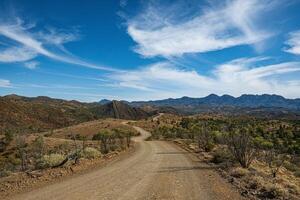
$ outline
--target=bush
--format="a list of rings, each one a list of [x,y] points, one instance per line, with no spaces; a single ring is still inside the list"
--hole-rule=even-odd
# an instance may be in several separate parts
[[[239,178],[246,176],[246,175],[250,173],[249,172],[248,170],[244,168],[238,167],[239,168],[234,168],[230,173],[230,175],[234,177]]]
[[[1,170],[0,173],[0,178],[8,176],[12,173],[11,172],[5,169],[3,170]]]
[[[294,176],[295,176],[300,178],[300,170],[298,170],[294,172]]]
[[[213,157],[211,161],[212,162],[216,164],[218,164],[230,161],[232,160],[232,156],[228,150],[224,148],[221,148],[217,149],[217,150],[213,152]]]
[[[39,164],[38,164],[40,168],[45,168],[57,166],[59,164],[65,159],[65,156],[61,154],[53,153],[54,154],[44,155],[39,162]]]
[[[97,150],[97,149],[90,147],[86,147],[82,153],[81,151],[81,157],[87,158],[88,159],[92,159],[100,157],[101,155],[100,151]]]
[[[248,176],[246,181],[248,184],[247,183],[247,188],[252,189],[256,189],[260,188],[264,185],[264,181],[263,177],[255,175],[253,176]]]
[[[226,137],[226,142],[232,154],[235,158],[240,164],[243,168],[248,168],[251,164],[255,157],[256,153],[256,149],[254,148],[254,144],[253,139],[251,135],[252,131],[251,129],[243,128],[241,129],[237,129],[230,131]]]
[[[280,199],[280,197],[282,197],[286,196],[287,192],[283,187],[277,184],[269,183],[265,183],[260,191],[261,192],[260,197],[267,199]]]

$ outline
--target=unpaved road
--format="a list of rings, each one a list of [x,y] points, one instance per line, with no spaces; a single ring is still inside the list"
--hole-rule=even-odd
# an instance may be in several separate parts
[[[72,177],[57,183],[40,188],[26,193],[11,197],[11,199],[33,199],[37,200],[60,199],[66,200],[67,199],[73,200],[80,199],[100,199],[98,200],[110,199],[114,200],[119,199],[129,200],[138,199],[179,199],[186,200],[191,199],[204,200],[231,199],[229,200],[241,199],[240,195],[233,189],[207,165],[200,162],[189,153],[170,143],[162,141],[143,141],[150,134],[139,127],[134,127],[141,133],[140,137],[134,138],[138,145],[136,152],[131,156],[112,163],[102,168],[77,176]]]

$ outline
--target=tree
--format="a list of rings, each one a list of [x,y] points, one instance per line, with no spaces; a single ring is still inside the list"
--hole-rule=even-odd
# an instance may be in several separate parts
[[[131,143],[131,138],[133,134],[131,131],[125,131],[125,136],[126,140],[127,148],[129,148]]]
[[[209,128],[207,124],[201,125],[197,124],[192,127],[192,131],[194,134],[196,138],[198,145],[199,150],[201,148],[202,148],[207,152],[211,151],[215,144],[214,141],[214,135],[213,131]]]
[[[272,148],[266,151],[265,152],[265,160],[268,165],[269,168],[274,179],[275,178],[276,178],[278,172],[285,162],[289,160],[290,158],[291,157],[285,154],[279,154],[279,153],[276,149]]]
[[[27,169],[27,154],[26,147],[27,145],[25,140],[25,136],[23,135],[18,134],[16,138],[16,145],[18,154],[21,160],[21,170],[24,171]]]
[[[93,136],[93,140],[99,140],[101,143],[100,148],[102,153],[106,153],[105,154],[109,152],[109,147],[108,143],[109,139],[110,138],[112,134],[111,131],[107,130],[103,130],[99,132]]]
[[[230,151],[234,157],[240,164],[243,168],[248,168],[251,164],[254,159],[256,154],[256,150],[254,147],[254,143],[253,139],[251,135],[252,133],[252,129],[250,128],[239,128],[237,129],[235,128],[230,130],[226,137],[226,142]]]

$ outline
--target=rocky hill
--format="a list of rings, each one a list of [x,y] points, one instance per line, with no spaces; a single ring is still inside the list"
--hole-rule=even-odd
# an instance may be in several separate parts
[[[33,132],[38,132],[46,130],[64,127],[88,121],[104,118],[136,119],[148,118],[149,114],[141,109],[132,107],[122,102],[113,101],[103,105],[96,103],[84,103],[76,101],[70,101],[45,97],[36,97],[32,98],[13,95],[7,95],[9,96],[0,97],[0,132],[9,129],[14,131]]]
[[[91,109],[93,113],[100,117],[102,116],[120,119],[131,119],[135,120],[149,117],[150,115],[149,113],[140,108],[133,107],[121,101],[119,101],[113,100],[101,105],[102,106],[96,106]]]

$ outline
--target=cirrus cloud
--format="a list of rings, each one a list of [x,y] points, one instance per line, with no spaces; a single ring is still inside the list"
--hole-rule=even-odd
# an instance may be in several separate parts
[[[161,6],[157,6],[150,3],[146,9],[136,16],[128,20],[127,25],[127,32],[137,44],[134,49],[138,53],[146,57],[163,56],[163,57],[178,56],[187,53],[199,53],[219,50],[239,45],[254,45],[272,36],[270,32],[259,29],[257,22],[266,10],[271,9],[274,3],[270,1],[246,0],[231,0],[224,3],[203,8],[202,12],[197,12],[189,17],[176,18],[182,11],[180,6],[170,6],[171,8]]]
[[[284,43],[289,47],[282,49],[286,52],[297,55],[300,55],[300,30],[295,31],[290,33],[289,34],[288,40]]]

